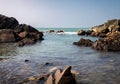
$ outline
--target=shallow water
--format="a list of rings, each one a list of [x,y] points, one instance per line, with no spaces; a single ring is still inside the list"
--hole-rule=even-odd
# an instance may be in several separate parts
[[[77,41],[81,38],[89,38],[94,41],[98,38],[79,36],[78,36],[75,34],[57,34],[53,33],[49,34],[45,33],[44,38],[45,40],[41,41],[43,42],[38,42],[37,44],[29,46],[20,47],[16,47],[15,44],[4,44],[0,45],[0,49],[2,49],[6,50],[6,52],[1,54],[0,58],[2,58],[4,59],[0,61],[0,84],[13,84],[13,83],[17,84],[28,77],[33,75],[35,76],[39,74],[43,74],[47,72],[48,72],[49,69],[53,67],[65,68],[66,66],[71,65],[72,67],[72,69],[77,70],[80,74],[76,76],[77,81],[86,84],[119,84],[120,82],[120,65],[119,67],[120,61],[120,52],[99,52],[92,49],[88,47],[79,47],[75,45],[71,44],[75,41]],[[46,66],[45,63],[48,62],[51,64]],[[25,61],[26,59],[30,61],[26,62]]]

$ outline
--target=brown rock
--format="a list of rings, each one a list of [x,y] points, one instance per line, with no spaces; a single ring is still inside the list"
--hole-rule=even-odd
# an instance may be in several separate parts
[[[19,24],[17,20],[16,19],[12,17],[8,17],[0,14],[0,42],[6,43],[7,42],[18,42],[18,46],[23,46],[27,44],[33,44],[37,42],[35,41],[43,40],[43,33],[38,31],[38,30],[29,25],[23,24]]]
[[[87,47],[92,46],[93,42],[91,40],[87,39],[84,39],[82,38],[77,42],[72,43],[75,45],[82,46],[86,46]]]
[[[103,24],[98,26],[92,27],[91,30],[92,30],[96,33],[105,33],[105,34],[109,32],[111,32],[120,31],[120,20],[118,19],[112,19],[114,20],[109,20]]]
[[[86,31],[82,30],[78,30],[77,33],[79,35],[83,35],[87,34]]]
[[[100,51],[120,51],[120,32],[113,32],[106,35],[108,36],[102,39],[100,39],[93,43],[92,49],[93,48]]]
[[[45,84],[76,84],[76,80],[75,79],[71,73],[71,66],[69,66],[66,68],[61,72],[61,70],[57,70],[55,74],[52,75],[54,76],[50,75]]]
[[[56,33],[63,33],[65,31],[63,30],[57,30]]]
[[[7,43],[12,42],[16,42],[16,40],[13,30],[9,29],[1,29],[0,32],[0,43]]]
[[[20,33],[17,35],[21,38],[25,38],[28,34],[28,32],[24,31]]]
[[[50,30],[46,31],[49,33],[56,32],[54,30]]]

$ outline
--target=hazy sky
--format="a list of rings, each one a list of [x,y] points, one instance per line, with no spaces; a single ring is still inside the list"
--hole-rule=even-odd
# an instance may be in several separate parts
[[[29,24],[36,27],[89,27],[101,24],[102,23],[109,19],[120,19],[120,0],[0,0],[0,13],[8,16],[12,16],[16,18],[20,23],[24,23]]]

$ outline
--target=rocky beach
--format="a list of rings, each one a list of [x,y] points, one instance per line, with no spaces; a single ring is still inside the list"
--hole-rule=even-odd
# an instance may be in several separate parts
[[[120,80],[119,73],[119,68],[120,70],[119,63],[120,39],[120,20],[118,19],[109,20],[103,24],[98,26],[93,27],[85,30],[79,30],[79,28],[76,28],[76,30],[68,29],[70,32],[66,32],[65,28],[57,30],[50,29],[45,32],[44,33],[45,28],[41,28],[37,29],[29,25],[25,24],[19,24],[19,22],[13,17],[9,17],[2,15],[0,15],[0,84],[119,84],[119,78]],[[81,39],[77,42],[73,42],[78,40],[79,38]],[[109,77],[106,80],[105,77]],[[75,31],[77,30],[78,32]]]

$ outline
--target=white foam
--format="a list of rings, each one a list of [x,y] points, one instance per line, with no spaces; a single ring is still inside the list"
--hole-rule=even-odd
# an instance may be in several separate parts
[[[77,34],[77,32],[64,32],[64,34]]]

